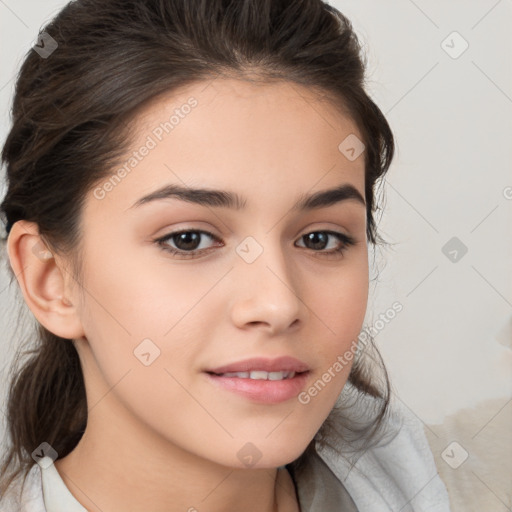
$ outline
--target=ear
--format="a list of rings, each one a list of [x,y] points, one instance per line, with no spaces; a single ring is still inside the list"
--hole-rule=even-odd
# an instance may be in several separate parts
[[[84,332],[77,309],[66,296],[71,295],[73,277],[69,273],[51,252],[41,237],[36,223],[21,220],[14,223],[9,233],[7,244],[7,248],[9,260],[24,297],[26,303],[38,321],[49,331],[60,337],[68,339],[75,339],[84,336]]]

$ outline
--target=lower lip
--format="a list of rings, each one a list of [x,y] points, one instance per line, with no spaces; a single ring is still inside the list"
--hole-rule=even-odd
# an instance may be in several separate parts
[[[257,402],[270,404],[283,402],[291,399],[297,396],[304,387],[309,374],[309,372],[303,372],[294,376],[293,378],[280,380],[269,380],[231,377],[227,377],[206,373],[207,377],[216,385],[235,393]]]

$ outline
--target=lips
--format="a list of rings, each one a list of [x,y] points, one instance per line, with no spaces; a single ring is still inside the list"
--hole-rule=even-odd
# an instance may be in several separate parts
[[[293,357],[284,356],[272,359],[266,358],[253,358],[210,369],[204,372],[209,382],[216,387],[238,395],[255,403],[264,404],[277,404],[294,398],[305,386],[310,374],[310,369],[307,364]]]
[[[289,377],[292,373],[295,374],[305,372],[309,370],[309,366],[305,363],[295,358],[288,356],[283,356],[274,359],[264,358],[254,358],[248,359],[222,366],[206,370],[207,373],[218,375],[231,374],[240,374],[241,378],[267,379],[271,380],[285,377]],[[284,374],[281,376],[276,375],[280,372]]]
[[[276,380],[257,379],[233,377],[228,377],[211,373],[204,374],[208,382],[217,388],[238,395],[255,403],[264,404],[277,404],[295,398],[306,386],[309,376],[309,371],[296,374],[291,378]]]

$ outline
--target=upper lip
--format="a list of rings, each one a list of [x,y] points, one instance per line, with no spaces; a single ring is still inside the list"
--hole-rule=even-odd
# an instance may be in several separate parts
[[[207,370],[207,372],[218,374],[221,374],[231,372],[247,372],[261,370],[259,371],[274,372],[282,371],[287,372],[294,372],[298,373],[310,370],[309,369],[308,365],[298,359],[288,356],[284,356],[276,358],[251,358],[236,362],[230,364]]]

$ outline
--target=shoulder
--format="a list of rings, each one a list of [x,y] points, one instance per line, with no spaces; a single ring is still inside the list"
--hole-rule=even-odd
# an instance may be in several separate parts
[[[343,484],[351,496],[360,512],[401,510],[403,512],[450,512],[448,493],[438,473],[431,450],[425,435],[423,423],[401,402],[392,400],[382,430],[382,439],[374,445],[352,453],[348,450],[343,451],[342,445],[340,451],[328,446],[317,446],[317,452]],[[361,410],[370,410],[374,398],[366,396],[355,406]]]
[[[12,483],[5,494],[0,499],[0,508],[2,512],[46,512],[44,504],[42,485],[41,472],[39,465],[35,463],[30,469],[25,480],[23,480],[23,476],[18,476]]]

